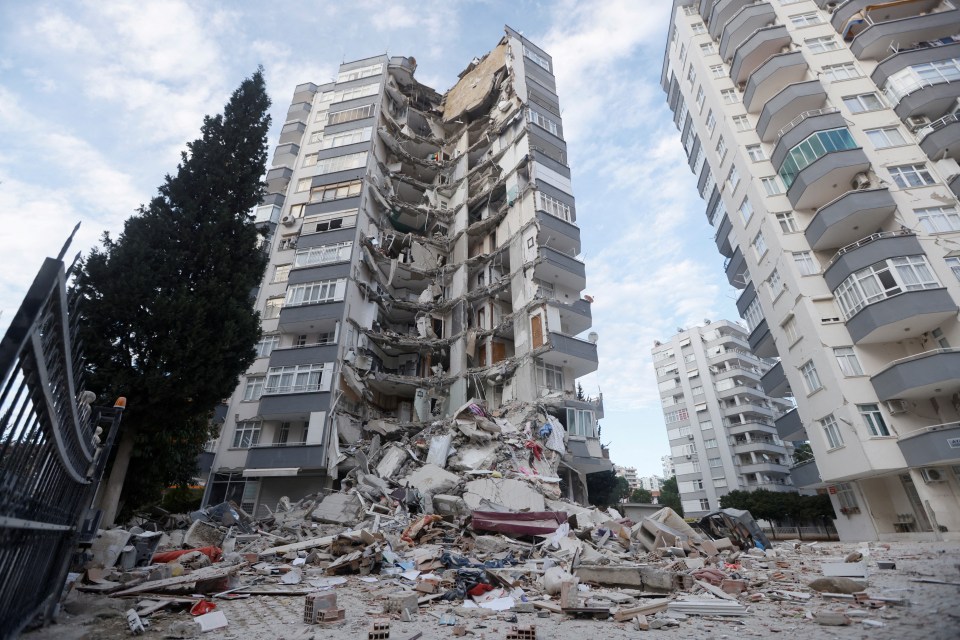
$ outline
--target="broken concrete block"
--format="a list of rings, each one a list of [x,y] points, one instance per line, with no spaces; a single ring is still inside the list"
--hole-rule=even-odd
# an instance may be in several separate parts
[[[809,588],[819,592],[847,594],[851,594],[865,590],[867,586],[865,582],[856,581],[845,577],[826,577],[816,579],[808,584]]]
[[[91,545],[91,552],[93,556],[93,561],[87,566],[92,567],[112,568],[115,565],[123,549],[127,544],[131,536],[130,532],[120,529],[113,529],[111,530],[101,530]]]
[[[427,464],[432,464],[442,468],[446,467],[452,441],[452,434],[439,435],[431,438],[428,454],[426,460]]]
[[[404,449],[396,445],[391,445],[385,449],[381,459],[376,468],[377,475],[381,478],[390,478],[394,476],[407,458],[407,454]]]
[[[728,579],[724,579],[721,583],[720,588],[725,592],[729,594],[738,594],[746,590],[746,580]]]
[[[544,497],[524,481],[504,478],[484,478],[466,483],[463,499],[470,508],[475,510],[479,508],[484,500],[505,507],[510,510],[515,511],[527,510],[534,511],[545,511]]]
[[[216,526],[201,520],[196,520],[191,525],[184,536],[183,543],[187,546],[193,548],[198,548],[210,546],[221,547],[224,537],[224,532]]]
[[[575,574],[582,581],[606,586],[631,587],[649,591],[672,591],[677,587],[676,572],[667,571],[653,565],[588,565],[582,564],[576,569]]]
[[[430,464],[426,464],[409,475],[399,482],[403,485],[413,487],[423,493],[435,494],[448,492],[456,486],[460,480],[459,476],[446,471],[435,465]]]
[[[443,494],[433,496],[434,512],[441,515],[447,515],[455,517],[462,517],[468,515],[470,510],[464,500],[458,496]]]
[[[851,624],[851,619],[842,613],[830,611],[819,611],[814,614],[814,619],[818,624],[826,626],[845,626]]]
[[[349,525],[357,522],[362,505],[356,495],[343,493],[335,493],[327,496],[317,507],[311,515],[312,519],[318,522]]]
[[[384,601],[383,605],[385,613],[400,612],[406,609],[412,612],[417,612],[419,607],[418,600],[418,593],[411,591],[406,591],[396,593],[388,596]]]
[[[845,577],[866,578],[866,561],[850,562],[823,562],[821,565],[821,572],[827,577]]]

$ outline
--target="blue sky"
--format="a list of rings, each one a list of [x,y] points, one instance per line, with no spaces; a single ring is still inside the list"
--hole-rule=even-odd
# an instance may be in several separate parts
[[[419,80],[444,92],[470,60],[494,47],[507,23],[553,54],[588,274],[600,356],[600,371],[581,381],[588,395],[603,390],[606,410],[602,434],[616,464],[636,466],[642,475],[660,473],[660,456],[669,453],[650,355],[651,343],[708,318],[736,318],[735,291],[726,282],[716,248],[658,81],[671,4],[669,0],[552,1],[360,0],[338,3],[302,1],[288,6],[243,0],[224,2],[75,0],[68,2],[37,1],[0,4],[0,311],[0,331],[5,329],[44,257],[55,255],[77,221],[83,224],[71,250],[86,252],[104,231],[119,232],[123,221],[152,196],[166,173],[174,171],[185,142],[197,136],[203,115],[217,113],[240,81],[263,63],[273,104],[271,153],[296,84],[332,81],[339,63],[385,52],[417,58]]]

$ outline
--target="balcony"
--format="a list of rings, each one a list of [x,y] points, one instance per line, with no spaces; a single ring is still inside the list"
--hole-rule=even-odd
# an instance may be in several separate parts
[[[753,473],[776,474],[786,475],[790,473],[790,469],[786,465],[770,462],[759,462],[746,464],[741,463],[739,470],[740,473],[745,474]]]
[[[945,42],[937,41],[922,42],[912,47],[903,47],[879,63],[870,76],[874,83],[879,87],[884,87],[891,76],[909,67],[937,61],[960,57],[960,40],[956,41],[949,40]]]
[[[948,395],[960,391],[960,349],[936,349],[894,361],[878,374],[871,376],[870,380],[880,400],[901,399],[926,399],[936,395]]]
[[[728,21],[743,8],[752,4],[756,0],[720,0],[710,3],[712,7],[707,11],[703,11],[701,6],[701,16],[703,16],[708,26],[708,31],[713,39],[718,39]]]
[[[728,417],[750,414],[754,414],[762,416],[766,418],[772,419],[774,415],[773,410],[767,407],[751,403],[745,403],[743,404],[733,405],[722,408],[723,414]]]
[[[312,106],[310,102],[302,102],[293,104],[289,107],[285,121],[286,122],[298,121],[304,123],[308,121]]]
[[[781,440],[791,442],[800,441],[804,441],[808,439],[798,411],[794,408],[780,416],[774,421],[778,435]]]
[[[732,228],[728,215],[724,215],[716,233],[715,240],[718,249],[721,254],[728,258],[732,257],[734,253],[733,247],[730,241],[730,236]]]
[[[854,35],[850,44],[850,50],[859,59],[880,59],[886,56],[892,46],[902,43],[910,43],[935,40],[944,37],[952,36],[960,32],[960,11],[955,9],[924,15],[916,15],[880,22],[874,22]],[[934,5],[940,2],[934,0]]]
[[[896,204],[887,188],[848,191],[820,208],[805,229],[804,234],[812,249],[819,251],[843,247],[881,228],[892,217],[896,210]]]
[[[814,459],[793,465],[789,470],[793,485],[798,488],[811,488],[822,484],[819,470]]]
[[[259,404],[259,415],[265,420],[296,421],[307,422],[311,413],[329,410],[330,400],[330,392],[316,390],[294,393],[274,394],[261,396]]]
[[[745,259],[742,252],[738,246],[731,258],[726,261],[725,270],[729,284],[739,289],[745,288],[749,281],[749,274]]]
[[[301,122],[291,122],[284,125],[281,130],[281,135],[279,139],[279,144],[281,145],[300,142],[306,129],[305,123]]]
[[[323,345],[306,345],[298,347],[278,348],[273,349],[269,358],[269,367],[290,366],[323,362],[332,362],[337,361],[338,345],[334,343]],[[335,323],[330,327],[332,331],[335,327]]]
[[[329,302],[323,303],[294,306],[286,306],[281,308],[278,327],[282,332],[302,335],[327,330],[326,327],[333,325],[335,321],[340,320],[343,316],[345,306],[343,302]]]
[[[764,142],[772,142],[777,139],[779,132],[800,115],[807,112],[815,112],[825,105],[827,95],[819,80],[811,80],[788,85],[763,105],[756,129],[758,134]]]
[[[766,319],[762,319],[760,323],[754,328],[749,337],[749,341],[752,352],[756,355],[762,358],[767,358],[778,357],[778,352],[772,334],[770,333]]]
[[[771,453],[778,457],[786,456],[786,448],[782,445],[777,444],[771,440],[769,441],[761,441],[754,440],[746,442],[735,442],[732,447],[735,454],[764,453]]]
[[[546,212],[542,211],[536,211],[536,218],[540,226],[538,242],[541,246],[547,246],[569,255],[578,255],[581,250],[580,230],[577,225]]]
[[[547,345],[550,349],[539,357],[543,362],[556,366],[560,366],[570,370],[573,378],[577,378],[596,371],[598,367],[597,347],[595,343],[554,332],[548,332],[549,341]]]
[[[730,60],[735,49],[749,36],[759,29],[775,24],[776,13],[772,5],[765,3],[748,4],[739,9],[723,26],[719,46],[719,54],[726,61]]]
[[[283,144],[277,146],[274,153],[272,163],[272,167],[294,167],[300,148],[298,144],[291,143]]]
[[[726,429],[727,433],[732,436],[751,434],[758,434],[775,435],[777,432],[774,426],[765,422],[755,421],[746,421],[748,422],[733,424],[727,424]]]
[[[841,248],[831,260],[824,272],[824,278],[831,291],[835,291],[843,281],[859,270],[887,259],[895,257],[923,254],[923,250],[915,234],[907,230],[899,230],[872,234]]]
[[[791,43],[791,38],[785,26],[781,25],[776,25],[757,30],[739,45],[734,54],[731,69],[731,78],[736,85],[744,81],[765,61],[771,56],[779,52]]]
[[[549,247],[541,246],[539,252],[539,259],[535,267],[535,277],[546,282],[558,284],[565,289],[571,289],[577,292],[581,291],[586,287],[585,266],[583,262]]]
[[[897,442],[908,465],[912,467],[942,465],[955,465],[960,463],[960,421],[946,424],[931,426],[900,436]]]
[[[577,300],[571,303],[566,303],[556,299],[549,299],[548,304],[558,310],[560,318],[562,332],[569,335],[577,335],[588,329],[592,326],[592,320],[591,303],[586,300],[582,299]]]
[[[296,445],[266,445],[253,447],[248,450],[246,464],[246,469],[274,469],[287,468],[310,469],[322,469],[326,467],[326,457],[323,445],[317,444],[300,444]]]
[[[292,100],[292,104],[305,103],[311,104],[319,87],[315,84],[310,82],[298,85],[295,89],[294,95]]]
[[[788,85],[801,82],[804,78],[809,67],[801,51],[791,51],[791,52],[775,54],[762,63],[749,77],[744,92],[743,103],[748,112],[756,113],[775,95]]]
[[[854,344],[894,343],[908,337],[915,337],[938,327],[946,321],[957,316],[958,308],[945,287],[944,288],[908,291],[868,304],[847,320],[846,325]]]
[[[291,178],[293,173],[292,169],[288,167],[274,167],[269,170],[266,176],[267,194],[284,194]]]
[[[735,303],[739,314],[742,318],[745,315],[747,310],[756,298],[756,291],[752,282],[749,282],[737,299]]]
[[[929,158],[939,160],[948,157],[960,161],[960,114],[952,113],[937,120],[916,132],[916,137],[920,142],[920,146]]]
[[[792,396],[791,388],[784,373],[782,362],[778,362],[762,376],[761,381],[762,386],[766,394],[771,397],[777,397],[782,398]]]

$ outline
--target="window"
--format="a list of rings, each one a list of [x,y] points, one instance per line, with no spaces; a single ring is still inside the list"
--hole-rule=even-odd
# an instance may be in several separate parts
[[[696,81],[696,74],[691,61],[689,66],[686,78],[688,83],[691,88],[693,87]]]
[[[828,445],[828,450],[837,448],[843,446],[844,442],[833,414],[829,414],[825,417],[818,421],[823,429]]]
[[[670,424],[681,421],[688,420],[689,418],[688,410],[684,408],[670,412],[664,414],[665,423]]]
[[[313,153],[305,155],[303,160],[302,167],[305,168],[311,167],[316,165],[318,161],[319,153]]]
[[[724,161],[727,149],[723,136],[721,135],[718,140],[716,148],[716,152],[719,159],[719,163],[722,163]]]
[[[746,145],[746,151],[749,158],[754,162],[765,160],[766,158],[765,154],[761,145],[759,144]]]
[[[524,45],[523,48],[523,55],[549,72],[551,71],[550,60]]]
[[[716,65],[711,65],[709,68],[709,72],[713,78],[722,78],[726,76],[722,63]]]
[[[883,109],[884,105],[877,93],[872,92],[857,95],[842,97],[843,102],[853,115],[854,114]]]
[[[797,223],[792,211],[777,213],[776,217],[781,229],[785,233],[794,233],[799,231]]]
[[[751,332],[764,320],[760,303],[758,298],[754,298],[743,314],[743,318],[747,323],[748,327]]]
[[[318,162],[317,167],[317,173],[320,174],[330,173],[358,168],[365,167],[367,160],[367,152],[361,152],[350,154],[324,159]]]
[[[703,386],[696,386],[691,388],[691,393],[693,396],[702,395],[704,394],[704,391]],[[701,423],[701,427],[702,429],[702,425]]]
[[[757,233],[752,242],[753,247],[758,260],[764,256],[767,252],[767,248],[764,237],[762,231]]]
[[[901,188],[909,188],[936,184],[936,180],[932,176],[924,164],[912,164],[889,167],[888,170],[895,183]]]
[[[259,399],[263,393],[265,377],[261,376],[252,376],[247,378],[244,390],[243,401],[254,401]]]
[[[820,24],[824,21],[822,16],[818,11],[813,11],[800,14],[789,16],[789,19],[792,25],[799,28]]]
[[[913,65],[890,74],[886,82],[883,86],[883,92],[894,105],[898,104],[902,98],[924,87],[944,83],[952,83],[960,80],[960,58],[940,60]]]
[[[748,198],[744,198],[744,199],[739,208],[740,213],[745,224],[749,222],[753,214],[753,208],[750,203]]]
[[[281,238],[277,248],[280,251],[295,249],[297,245],[297,237],[295,236],[285,238]]]
[[[722,467],[722,459],[718,457],[713,458],[708,458],[708,466],[711,468],[717,468]]]
[[[654,361],[665,360],[663,359],[673,358],[674,352],[670,349],[654,353],[653,358]]]
[[[721,95],[722,99],[725,104],[734,104],[740,102],[740,99],[735,89],[731,88],[721,90]]]
[[[814,364],[811,359],[802,365],[800,369],[808,395],[822,388],[822,385]]]
[[[569,435],[587,437],[591,438],[595,437],[594,416],[593,411],[587,410],[580,410],[568,408],[566,411],[567,415],[567,430]]]
[[[280,311],[283,305],[284,297],[275,297],[271,298],[268,298],[265,304],[265,309],[263,319],[271,319],[279,317]]]
[[[771,274],[768,280],[768,284],[770,288],[772,298],[776,299],[784,290],[785,286],[777,269],[774,269]]]
[[[321,149],[328,149],[370,141],[372,134],[372,127],[363,127],[328,135],[322,140]]]
[[[857,66],[852,62],[823,66],[822,73],[825,80],[832,82],[862,77],[862,74]]]
[[[329,112],[327,123],[329,125],[333,125],[355,120],[371,117],[374,114],[375,104],[370,104],[330,113]]]
[[[937,288],[941,286],[923,255],[916,255],[887,259],[855,272],[840,284],[834,293],[845,319],[849,319],[867,305],[886,299],[907,291]]]
[[[812,252],[808,251],[801,251],[799,252],[793,252],[792,255],[796,266],[801,275],[813,275],[819,273],[819,267],[814,258]]]
[[[559,124],[555,121],[534,110],[535,109],[527,108],[527,121],[533,123],[555,135],[560,137],[560,131]]]
[[[687,5],[683,7],[684,15],[688,16],[699,15],[697,5]]]
[[[931,207],[915,210],[914,212],[918,217],[921,225],[928,233],[936,233],[960,230],[960,214],[955,206],[940,206],[938,207]]]
[[[563,390],[564,386],[564,379],[562,367],[544,363],[538,360],[536,368],[538,387],[553,390]]]
[[[379,93],[380,85],[379,81],[373,83],[336,90],[334,93],[332,102],[340,102],[354,99],[373,95]]]
[[[960,281],[960,257],[954,256],[949,257],[945,257],[945,261],[947,265],[951,270],[955,277]]]
[[[854,351],[852,347],[838,347],[833,349],[834,354],[837,360],[842,373],[846,377],[863,376],[863,371]]]
[[[272,367],[268,369],[264,391],[265,394],[280,394],[314,392],[329,390],[332,370],[332,363],[315,363],[301,365],[277,367]]]
[[[352,241],[338,243],[325,245],[298,250],[295,255],[294,266],[301,267],[335,263],[349,261],[352,248]]]
[[[321,129],[312,132],[308,138],[308,144],[314,144],[322,142],[323,138],[323,130]]]
[[[837,128],[813,133],[788,151],[785,159],[778,173],[785,186],[789,189],[800,172],[818,159],[832,152],[857,148],[857,144],[847,128]]]
[[[682,65],[686,59],[686,48],[685,44],[681,44],[679,59],[682,67]]]
[[[710,508],[709,500],[706,498],[700,498],[699,501],[700,510],[708,511]]]
[[[751,129],[751,126],[748,117],[745,115],[736,115],[731,118],[737,131],[747,131]]]
[[[884,128],[864,130],[866,134],[875,148],[880,149],[898,146],[907,144],[906,140],[898,127],[888,127]]]
[[[329,113],[327,109],[318,110],[315,115],[314,121],[322,123],[321,126],[322,128],[326,123]]]
[[[871,436],[878,437],[891,435],[877,404],[863,404],[857,406]]]
[[[716,53],[716,47],[713,42],[709,42],[700,44],[701,55],[710,55]]]
[[[931,331],[931,335],[941,349],[949,349],[950,345],[945,336],[941,328],[937,328]]]
[[[275,334],[262,336],[255,346],[256,354],[257,358],[269,356],[273,349],[277,348],[279,346],[280,336]],[[277,298],[278,300],[282,300],[282,298]]]
[[[709,110],[706,120],[706,127],[708,131],[708,135],[712,137],[716,124],[716,120],[713,114],[712,110]]]
[[[336,82],[340,83],[382,74],[383,66],[382,62],[377,64],[371,65],[347,71],[342,71],[339,73]]]
[[[804,45],[810,53],[815,54],[839,49],[840,45],[834,37],[829,35],[804,40]]]
[[[341,211],[315,215],[305,218],[301,232],[301,236],[309,235],[339,229],[353,228],[356,223],[357,213],[358,209],[350,209]]]
[[[769,176],[760,178],[761,183],[767,196],[772,196],[784,194],[784,190],[781,182],[778,176]]]
[[[853,510],[859,511],[858,505],[853,487],[851,483],[839,483],[833,487],[837,500],[841,508],[841,512]]]
[[[705,93],[702,86],[700,86],[697,91],[696,98],[696,102],[698,109],[702,111],[702,109],[705,99]]]
[[[296,187],[296,193],[307,191],[311,188],[312,178],[303,178],[298,181]]]
[[[791,345],[797,341],[800,337],[795,317],[793,315],[783,323],[782,327],[789,343]]]
[[[706,33],[706,28],[703,22],[698,22],[691,25],[692,30],[694,35],[700,35]]]
[[[288,288],[284,307],[288,307],[331,302],[343,300],[346,284],[346,279],[343,278],[292,285]]]
[[[570,205],[544,193],[543,191],[537,191],[537,203],[539,209],[549,214],[568,222],[573,222],[573,218],[572,209]]]
[[[740,183],[740,177],[735,165],[732,165],[727,178],[727,182],[729,186],[731,193],[732,194]]]
[[[362,183],[360,180],[345,182],[315,186],[311,190],[309,202],[314,203],[334,200],[358,196],[361,193]]]
[[[709,449],[712,448],[716,448],[718,447],[718,443],[716,439],[708,439],[704,441],[705,448]]]
[[[291,267],[290,263],[283,265],[277,265],[274,270],[274,275],[271,283],[276,283],[287,282],[289,274]]]
[[[249,448],[258,444],[261,430],[261,422],[239,422],[236,424],[232,446],[234,448]]]

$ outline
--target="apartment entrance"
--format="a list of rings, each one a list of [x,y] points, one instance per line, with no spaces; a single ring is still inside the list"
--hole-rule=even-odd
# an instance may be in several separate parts
[[[902,474],[900,477],[904,490],[911,505],[913,512],[914,522],[908,522],[901,521],[896,523],[895,526],[898,530],[906,532],[913,531],[929,532],[933,530],[913,480],[910,474]]]

